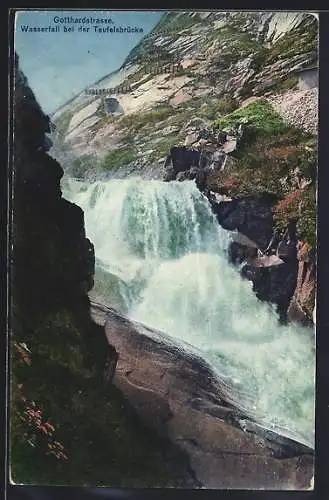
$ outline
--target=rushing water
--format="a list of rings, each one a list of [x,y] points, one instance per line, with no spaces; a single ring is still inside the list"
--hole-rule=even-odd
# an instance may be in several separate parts
[[[258,300],[252,291],[250,282],[241,279],[236,269],[228,264],[226,253],[231,234],[218,225],[205,198],[200,193],[193,182],[165,182],[131,178],[90,184],[69,180],[64,187],[64,195],[84,210],[87,235],[94,242],[96,255],[96,281],[94,293],[100,300],[120,310],[132,318],[149,326],[165,331],[178,341],[185,341],[211,365],[220,378],[237,390],[243,406],[258,417],[266,427],[275,429],[311,447],[314,445],[314,393],[315,351],[314,336],[310,330],[296,325],[279,326],[274,308]]]

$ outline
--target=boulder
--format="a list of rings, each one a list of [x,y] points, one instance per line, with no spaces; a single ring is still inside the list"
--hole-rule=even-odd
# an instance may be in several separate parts
[[[225,201],[218,203],[210,200],[214,212],[220,225],[225,229],[232,231],[237,230],[249,238],[257,244],[260,249],[266,249],[272,237],[273,231],[273,217],[270,203],[264,200],[249,197],[247,198],[234,199],[231,201]]]
[[[183,172],[189,171],[191,167],[198,167],[200,159],[200,151],[195,149],[182,146],[171,147],[169,154],[166,159],[164,167],[165,169],[165,173],[164,180],[167,181],[175,180],[178,173]]]
[[[281,321],[285,322],[287,318],[287,311],[296,287],[297,273],[297,260],[296,262],[284,263],[276,265],[260,266],[259,265],[247,264],[241,269],[241,276],[253,282],[253,289],[258,299],[275,304]]]
[[[209,365],[196,355],[185,349],[164,333],[147,327],[124,317],[112,309],[93,304],[93,317],[105,327],[109,342],[114,346],[119,355],[114,381],[137,411],[144,424],[150,427],[165,440],[167,439],[181,450],[180,467],[184,466],[186,456],[190,465],[190,473],[198,487],[205,488],[284,489],[287,484],[296,489],[306,489],[313,473],[313,460],[312,451],[303,445],[263,429],[254,419],[241,412],[238,402],[239,396],[224,382],[215,377]]]

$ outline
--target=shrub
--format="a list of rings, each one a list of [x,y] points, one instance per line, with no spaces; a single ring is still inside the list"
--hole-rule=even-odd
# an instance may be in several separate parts
[[[12,471],[14,479],[22,480],[26,479],[26,475],[31,475],[30,462],[34,464],[43,463],[43,467],[38,470],[40,483],[43,479],[43,474],[46,469],[51,470],[56,468],[56,461],[65,461],[69,460],[68,452],[62,443],[55,425],[51,424],[52,418],[44,406],[44,399],[34,398],[33,386],[36,382],[34,371],[33,356],[23,345],[13,341],[11,348],[11,368],[12,372],[11,383],[11,439]]]
[[[300,207],[302,192],[301,190],[296,190],[289,193],[273,207],[273,211],[275,224],[278,229],[284,229],[291,222],[295,222],[299,219],[300,213]]]
[[[185,12],[179,13],[177,12],[174,18],[166,18],[170,21],[166,23],[166,25],[162,29],[168,30],[168,32],[172,35],[176,33],[179,33],[184,30],[190,28],[194,26],[198,23],[207,24],[199,15],[194,15],[192,18],[189,13]]]
[[[283,229],[292,221],[297,222],[297,233],[299,238],[314,248],[316,245],[316,194],[314,186],[308,186],[305,188],[294,191],[285,196],[281,201],[274,206],[273,211],[275,224],[278,229]]]
[[[310,185],[303,190],[301,198],[300,211],[300,215],[299,219],[297,223],[297,231],[299,235],[300,239],[308,243],[312,248],[316,248],[316,237],[317,215],[316,190],[314,185]]]
[[[316,245],[316,210],[315,187],[317,171],[317,156],[316,139],[293,127],[284,124],[282,132],[278,133],[282,125],[271,112],[260,113],[259,107],[254,114],[248,111],[247,115],[252,117],[247,130],[239,144],[235,156],[236,160],[233,166],[228,171],[219,172],[216,181],[217,190],[221,188],[232,197],[268,195],[275,205],[273,211],[276,226],[281,229],[285,228],[290,221],[297,221],[298,237],[312,246]],[[232,117],[241,119],[244,108],[232,113],[226,122],[237,123]]]

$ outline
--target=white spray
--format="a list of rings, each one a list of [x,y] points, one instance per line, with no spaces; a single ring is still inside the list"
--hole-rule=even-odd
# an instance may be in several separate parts
[[[82,207],[85,213],[86,231],[95,246],[98,269],[102,270],[102,280],[110,279],[111,286],[103,288],[103,300],[113,306],[111,295],[115,282],[121,299],[114,304],[135,320],[166,332],[179,341],[185,341],[208,361],[220,377],[237,390],[240,400],[240,406],[257,416],[266,427],[275,429],[312,447],[314,443],[314,397],[315,345],[311,330],[294,325],[279,326],[274,308],[258,300],[251,289],[251,283],[241,279],[237,270],[228,264],[226,253],[231,235],[217,224],[206,199],[200,193],[193,182],[165,182],[131,178],[90,184],[68,181],[65,191],[67,197]]]

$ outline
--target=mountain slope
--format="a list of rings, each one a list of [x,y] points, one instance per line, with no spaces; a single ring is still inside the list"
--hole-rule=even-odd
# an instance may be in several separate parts
[[[177,134],[190,118],[199,117],[211,120],[231,110],[248,97],[279,93],[295,87],[297,82],[297,71],[315,64],[317,57],[317,20],[313,15],[302,13],[243,13],[239,12],[227,13],[165,13],[153,31],[132,50],[118,72],[109,75],[95,84],[93,88],[114,89],[123,83],[131,85],[132,91],[127,93],[113,92],[123,109],[124,116],[107,115],[101,110],[102,97],[82,93],[52,116],[57,128],[57,152],[65,146],[70,161],[87,154],[100,159],[109,151],[125,146],[128,142],[132,147],[131,156],[137,157],[136,168],[141,168],[162,159],[170,145],[175,142]],[[175,72],[168,72],[172,62],[176,63]],[[135,118],[139,125],[138,135],[134,124]],[[152,127],[147,126],[151,121]]]

